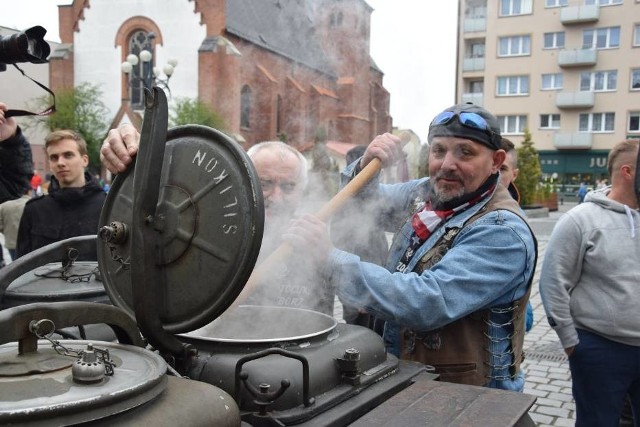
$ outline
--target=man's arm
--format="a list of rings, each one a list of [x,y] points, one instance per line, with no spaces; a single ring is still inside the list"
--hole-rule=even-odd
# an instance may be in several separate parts
[[[31,147],[19,128],[16,128],[15,133],[0,141],[0,203],[5,201],[20,198],[24,193],[30,186],[30,180],[34,173]],[[5,131],[4,135],[8,135]]]
[[[517,215],[502,211],[489,213],[456,235],[456,242],[436,265],[420,274],[392,272],[383,267],[360,261],[359,257],[330,247],[324,243],[320,227],[312,222],[305,222],[304,216],[283,236],[295,246],[321,251],[329,250],[329,254],[315,253],[311,255],[320,262],[326,261],[320,272],[337,287],[337,295],[347,304],[365,309],[378,317],[421,330],[432,330],[448,324],[468,314],[493,305],[510,304],[513,298],[522,297],[526,291],[529,278],[534,268],[535,246],[528,227]]]
[[[578,336],[570,310],[570,304],[571,292],[578,282],[582,268],[583,251],[581,241],[581,232],[578,225],[570,215],[565,215],[558,221],[552,233],[546,249],[539,282],[541,298],[549,323],[558,335],[563,347],[568,353],[578,342]]]
[[[338,284],[338,295],[353,305],[360,306],[379,317],[420,330],[432,330],[446,325],[473,312],[494,305],[509,304],[512,298],[519,298],[525,293],[528,277],[533,272],[534,244],[527,227],[513,216],[508,220],[501,223],[496,220],[498,214],[490,213],[484,219],[496,223],[477,222],[456,236],[456,242],[436,265],[420,274],[412,272],[408,273],[393,272],[365,263],[355,264],[348,254],[334,252],[337,256],[331,258],[332,279]]]

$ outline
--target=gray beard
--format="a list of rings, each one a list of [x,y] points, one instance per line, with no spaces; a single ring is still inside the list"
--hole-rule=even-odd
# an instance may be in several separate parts
[[[460,198],[465,195],[465,189],[461,188],[457,193],[453,193],[449,192],[446,193],[437,189],[434,184],[430,193],[430,196],[433,206],[438,206],[444,203],[450,202]]]

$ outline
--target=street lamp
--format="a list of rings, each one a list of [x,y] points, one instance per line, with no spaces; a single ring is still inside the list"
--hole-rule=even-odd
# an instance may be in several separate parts
[[[169,86],[169,81],[174,72],[177,65],[178,61],[174,59],[169,60],[162,69],[153,65],[153,53],[155,34],[151,32],[147,34],[148,41],[147,48],[141,50],[138,54],[130,53],[121,65],[122,72],[128,76],[128,80],[132,93],[132,104],[137,105],[142,105],[143,95],[143,88],[151,89],[154,85],[167,90],[171,94]]]

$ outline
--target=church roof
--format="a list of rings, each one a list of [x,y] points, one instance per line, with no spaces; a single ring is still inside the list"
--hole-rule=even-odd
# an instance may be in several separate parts
[[[266,49],[325,73],[335,76],[338,74],[330,64],[318,40],[319,34],[315,29],[318,24],[316,8],[318,4],[314,1],[286,0],[227,0],[226,5],[227,10],[226,25],[227,32]]]

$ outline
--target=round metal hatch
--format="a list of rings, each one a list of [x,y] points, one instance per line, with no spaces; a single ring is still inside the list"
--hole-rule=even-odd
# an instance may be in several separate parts
[[[154,217],[148,219],[155,231],[156,241],[144,241],[144,251],[155,251],[156,267],[163,278],[163,284],[150,284],[158,298],[157,314],[165,330],[171,333],[187,332],[208,324],[226,310],[242,290],[255,264],[261,244],[264,220],[263,201],[256,172],[249,158],[240,146],[223,133],[209,127],[189,125],[172,128],[168,131],[163,160],[160,182],[146,184],[159,186],[158,200]],[[134,316],[133,287],[141,285],[131,282],[130,266],[141,254],[132,253],[130,235],[133,216],[134,190],[134,168],[130,167],[127,173],[117,176],[108,194],[100,219],[101,230],[98,246],[98,258],[107,292],[115,304]]]
[[[98,383],[85,384],[74,381],[72,377],[72,366],[74,359],[57,353],[46,341],[40,341],[41,348],[35,352],[18,355],[18,343],[11,343],[0,346],[0,359],[3,369],[0,369],[0,424],[13,423],[35,425],[67,425],[93,421],[137,407],[155,398],[166,388],[166,363],[159,355],[134,346],[103,342],[93,342],[93,345],[109,351],[109,356],[114,365],[113,375],[106,377]],[[61,341],[65,348],[81,351],[86,348],[90,341]],[[60,364],[51,362],[60,359]]]
[[[100,275],[97,262],[93,261],[77,261],[67,266],[63,266],[59,263],[51,263],[41,266],[22,275],[13,281],[5,291],[0,308],[6,308],[13,305],[24,304],[31,302],[40,302],[82,300],[101,302],[109,302]]]

